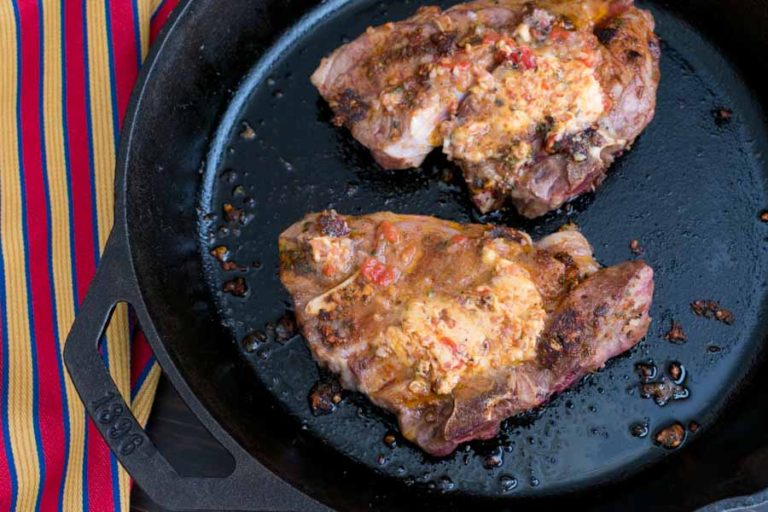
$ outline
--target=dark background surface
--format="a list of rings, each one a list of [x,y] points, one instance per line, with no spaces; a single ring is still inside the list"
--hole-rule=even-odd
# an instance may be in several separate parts
[[[191,475],[218,473],[227,473],[231,467],[231,458],[200,424],[184,403],[165,377],[161,377],[155,402],[147,429],[150,436],[178,472]],[[164,512],[168,510],[155,504],[138,486],[134,485],[131,497],[131,512]],[[743,469],[745,473],[751,474],[753,479],[760,480],[768,467],[768,447],[755,452],[749,459],[749,463]],[[768,512],[768,507],[755,507],[736,510],[748,510],[756,512]]]
[[[227,474],[232,468],[232,460],[228,453],[213,439],[190,411],[165,377],[160,380],[155,401],[147,428],[149,435],[163,454],[179,473],[189,476]],[[154,503],[138,486],[134,484],[131,497],[131,512],[163,512],[167,510]]]

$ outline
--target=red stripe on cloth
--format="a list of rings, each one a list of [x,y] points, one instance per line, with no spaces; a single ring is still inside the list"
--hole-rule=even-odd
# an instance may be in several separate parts
[[[41,26],[42,19],[36,2],[25,2],[20,10],[21,52],[21,132],[25,198],[27,217],[25,221],[29,245],[27,259],[27,271],[30,275],[31,297],[30,327],[36,341],[37,359],[32,363],[37,365],[38,384],[37,389],[38,420],[45,468],[40,470],[45,476],[41,490],[40,510],[55,510],[58,505],[58,492],[61,484],[65,442],[60,382],[58,375],[58,347],[49,341],[55,339],[51,291],[50,258],[49,249],[50,221],[48,217],[42,140],[43,128],[41,124],[42,117]]]
[[[173,10],[178,5],[178,0],[164,0],[160,7],[154,15],[151,21],[150,28],[150,44],[155,41],[165,23]]]
[[[131,1],[109,1],[109,6],[112,32],[111,37],[114,63],[115,85],[117,100],[119,127],[122,128],[122,121],[127,108],[133,86],[138,74],[138,70],[135,64],[138,60],[136,38],[136,25],[139,21],[135,19]]]
[[[8,465],[8,461],[4,455],[6,448],[4,444],[4,437],[0,433],[0,510],[10,509],[10,504],[5,500],[9,500],[12,494],[11,489],[11,478]],[[4,324],[3,323],[3,315],[0,313],[0,376],[2,376],[7,369],[3,367],[3,342],[2,344]],[[5,391],[4,386],[4,379],[0,378],[0,397],[4,396]],[[1,278],[0,280],[0,286],[5,286]],[[2,272],[0,269],[0,276]]]
[[[148,363],[152,359],[153,354],[148,342],[143,332],[140,329],[136,331],[134,342],[132,345],[131,362],[131,387],[135,386],[142,372]]]
[[[104,440],[100,434],[92,419],[88,416],[87,427],[87,445],[85,462],[87,469],[87,481],[84,486],[84,491],[87,495],[88,509],[93,512],[117,510],[113,498],[111,468],[111,453]]]
[[[65,106],[68,123],[69,159],[71,174],[70,192],[72,196],[73,211],[71,212],[75,246],[73,248],[78,287],[76,300],[78,304],[82,302],[95,271],[95,244],[92,214],[94,205],[91,193],[88,140],[89,135],[87,121],[85,60],[82,2],[75,0],[66,0],[64,4],[65,14],[65,61],[67,81]]]
[[[66,0],[65,5],[65,30],[67,89],[66,107],[67,111],[71,174],[70,190],[72,195],[74,208],[72,215],[75,243],[74,248],[78,288],[77,302],[81,303],[95,273],[97,248],[95,218],[95,199],[92,195],[91,183],[89,141],[90,134],[88,119],[89,115],[87,99],[89,94],[89,85],[86,70],[87,63],[85,11],[86,2],[79,0]],[[85,479],[83,485],[84,499],[90,511],[114,510],[115,506],[112,493],[110,451],[92,421],[87,419],[87,444],[84,451]]]

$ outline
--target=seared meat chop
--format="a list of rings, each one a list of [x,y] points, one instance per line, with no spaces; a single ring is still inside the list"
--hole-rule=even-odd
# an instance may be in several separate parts
[[[659,47],[651,14],[633,7],[631,0],[543,0],[533,3],[520,0],[479,0],[442,11],[436,7],[423,7],[413,18],[371,29],[324,60],[311,79],[336,113],[335,123],[349,127],[354,137],[371,150],[378,163],[387,169],[416,168],[437,145],[461,166],[477,207],[484,213],[499,208],[509,198],[522,214],[533,219],[598,186],[615,157],[629,147],[654,116],[659,75]]]
[[[433,218],[382,213],[358,217],[344,217],[332,212],[310,215],[284,232],[280,239],[281,279],[294,300],[297,320],[317,362],[340,376],[343,387],[365,393],[375,404],[396,414],[403,435],[433,455],[449,455],[461,442],[494,437],[503,419],[538,406],[588,373],[601,368],[611,358],[633,347],[647,332],[653,289],[653,270],[638,260],[602,270],[594,260],[589,242],[575,229],[566,229],[534,243],[527,234],[512,229],[480,225],[462,225]]]

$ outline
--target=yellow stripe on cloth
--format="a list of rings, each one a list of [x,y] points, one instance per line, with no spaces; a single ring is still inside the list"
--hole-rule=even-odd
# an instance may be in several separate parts
[[[103,251],[113,224],[114,191],[115,141],[113,121],[111,78],[109,68],[109,52],[107,40],[105,2],[87,2],[87,28],[89,48],[89,82],[91,94],[91,120],[94,156],[95,201],[97,214],[99,251]],[[130,396],[130,379],[127,307],[123,303],[115,309],[106,334],[110,368],[119,390],[123,396]]]
[[[28,293],[26,278],[26,253],[23,234],[24,220],[22,214],[21,170],[18,151],[19,131],[17,112],[18,72],[16,15],[11,2],[0,2],[0,47],[3,57],[0,61],[0,228],[5,280],[5,291],[7,314],[7,325],[2,326],[7,332],[9,348],[8,367],[2,370],[8,373],[8,402],[10,445],[17,473],[18,489],[16,508],[21,511],[34,510],[40,485],[40,471],[34,431],[33,408],[33,361],[31,356]]]
[[[155,364],[147,376],[143,385],[134,398],[132,405],[132,410],[139,423],[143,425],[147,422],[150,413],[161,372],[159,365]]]
[[[114,172],[116,151],[113,107],[114,103],[109,50],[107,16],[108,2],[88,2],[86,11],[89,52],[89,82],[91,94],[91,120],[94,155],[95,200],[97,213],[97,232],[101,252],[104,248],[113,224],[114,192]],[[130,351],[128,317],[126,304],[119,304],[114,311],[106,333],[106,339],[109,369],[121,395],[130,401]],[[118,481],[122,510],[127,510],[129,503],[129,475],[120,467]]]
[[[142,62],[146,57],[149,50],[151,17],[154,11],[154,2],[147,0],[142,0],[137,2],[139,26],[141,45],[140,44]]]

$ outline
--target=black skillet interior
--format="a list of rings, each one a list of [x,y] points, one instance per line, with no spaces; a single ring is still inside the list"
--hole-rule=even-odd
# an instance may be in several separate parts
[[[543,219],[527,222],[509,211],[481,219],[471,207],[457,171],[437,152],[420,171],[393,173],[378,170],[368,154],[344,131],[331,127],[329,111],[307,80],[322,56],[371,25],[409,16],[420,2],[331,1],[297,25],[268,52],[241,85],[220,125],[188,125],[189,132],[217,133],[211,143],[198,137],[165,144],[178,156],[188,149],[188,158],[154,169],[178,180],[147,171],[129,176],[128,218],[136,268],[154,319],[178,368],[202,401],[242,444],[274,470],[321,498],[345,507],[369,503],[382,507],[415,496],[463,500],[467,496],[556,496],[624,478],[656,462],[653,468],[587,499],[593,504],[641,506],[632,496],[644,496],[653,509],[681,509],[766,486],[767,478],[752,474],[729,480],[702,462],[716,460],[722,470],[737,475],[744,470],[744,457],[763,443],[748,436],[768,412],[763,408],[728,409],[726,421],[715,422],[757,359],[768,325],[768,227],[759,221],[759,212],[768,206],[768,170],[762,156],[768,144],[760,101],[725,54],[669,9],[651,3],[663,41],[662,78],[657,117],[630,153],[618,162],[599,192]],[[276,240],[280,232],[306,213],[328,208],[352,215],[384,210],[432,215],[464,222],[496,222],[524,229],[539,238],[569,221],[576,222],[595,246],[597,257],[606,265],[633,258],[628,242],[639,239],[646,259],[658,272],[652,331],[642,344],[534,414],[506,422],[497,441],[469,444],[447,459],[431,459],[404,441],[391,450],[381,440],[395,423],[359,396],[349,395],[332,416],[313,417],[306,398],[319,373],[299,336],[280,344],[273,328],[289,309],[288,297],[278,281]],[[662,407],[639,397],[635,363],[653,361],[662,373],[673,360],[686,366],[689,397]],[[198,192],[199,244],[210,295],[190,282],[201,279],[197,258],[180,265],[175,257],[196,251],[193,240],[176,236],[174,249],[156,235],[169,234],[189,218],[188,197]],[[632,437],[629,426],[645,422],[652,433],[674,421],[701,424],[680,453],[667,452],[647,438]],[[732,327],[693,316],[689,304],[696,299],[717,299],[737,315]],[[245,272],[222,272],[208,250],[225,244]],[[673,319],[683,324],[690,339],[679,346],[661,339]],[[225,202],[244,209],[248,225],[226,223],[221,212]],[[225,282],[243,276],[250,291],[244,299],[221,292]],[[201,45],[199,59],[211,59],[209,75],[200,77],[199,89],[217,81],[222,69]],[[138,212],[149,188],[165,183],[169,196]],[[184,325],[186,309],[208,322],[200,340]],[[268,340],[249,352],[240,341],[253,333],[266,333]],[[504,459],[501,467],[486,470],[483,461],[493,453]],[[162,216],[156,234],[143,229],[153,213]],[[713,113],[722,107],[734,111],[731,120],[718,123]],[[668,496],[666,481],[695,496]],[[271,11],[276,27],[290,19],[292,13]],[[756,385],[740,398],[760,403]],[[239,41],[233,42],[258,55],[264,48]],[[202,169],[195,157],[208,147],[208,161]],[[229,359],[228,338],[235,341],[237,357]],[[243,137],[243,122],[253,129],[253,136]],[[244,71],[242,58],[230,73]],[[334,477],[336,489],[326,488]]]

